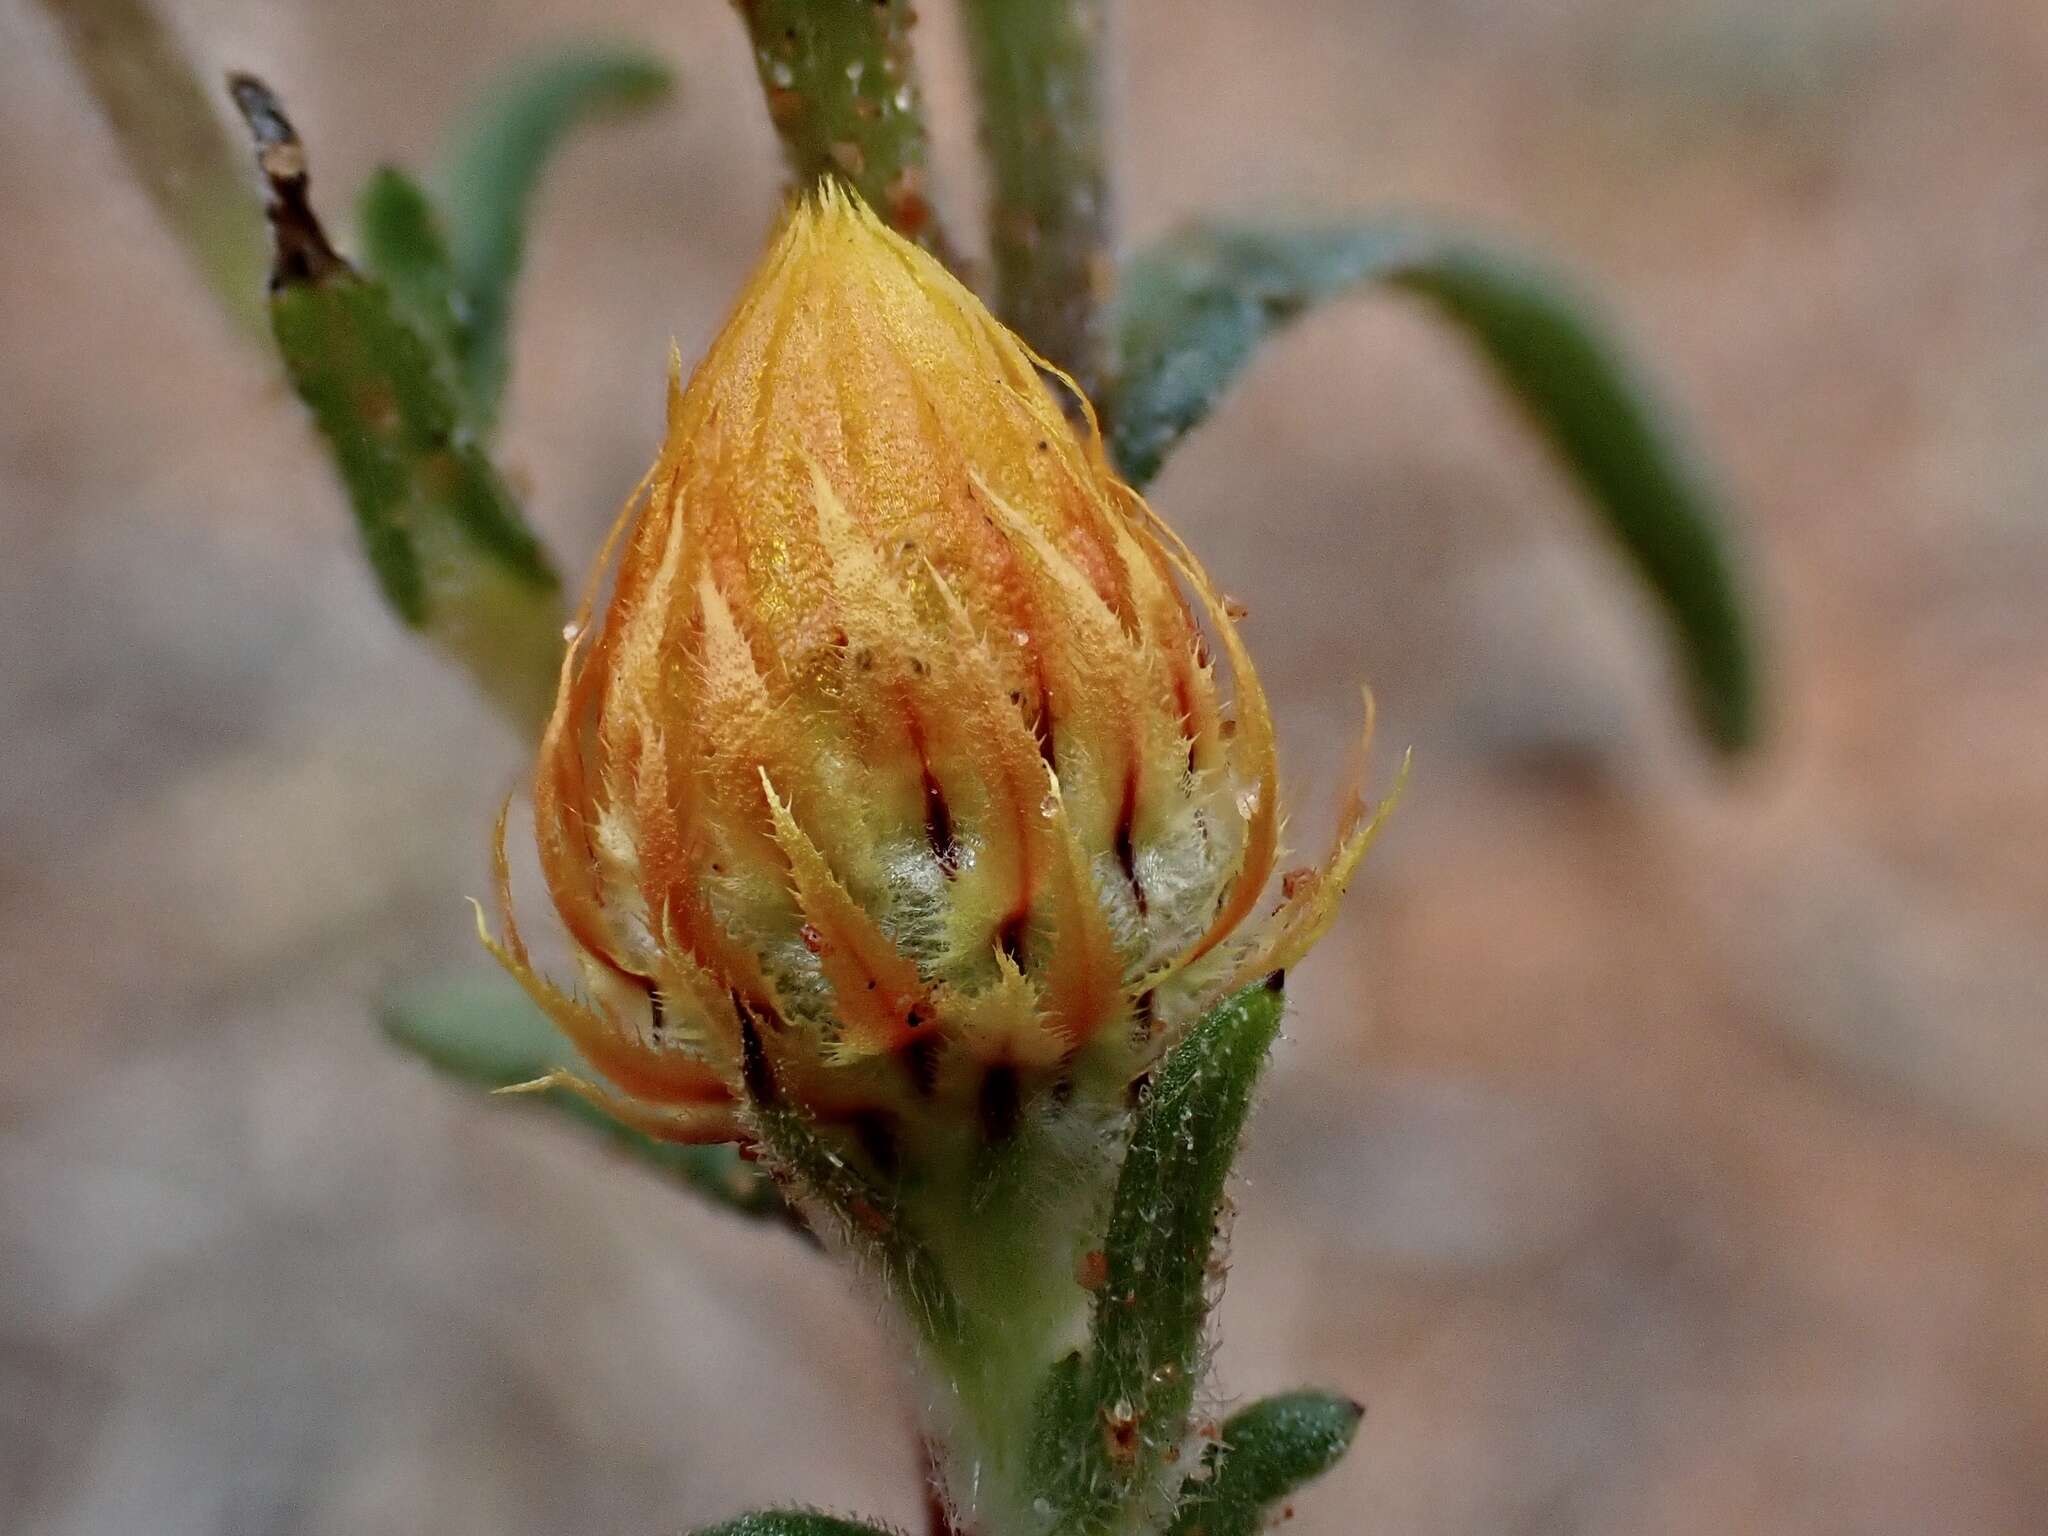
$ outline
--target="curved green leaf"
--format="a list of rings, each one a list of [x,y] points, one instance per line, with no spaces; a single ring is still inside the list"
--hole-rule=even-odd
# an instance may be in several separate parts
[[[512,979],[499,970],[480,967],[396,993],[381,1002],[377,1018],[388,1037],[453,1078],[491,1090],[533,1080],[557,1068],[582,1068],[575,1051]],[[573,1093],[547,1093],[543,1101],[582,1124],[600,1131],[624,1151],[680,1180],[701,1195],[744,1215],[795,1220],[770,1181],[742,1160],[732,1146],[688,1146],[659,1142],[616,1121]]]
[[[445,549],[457,540],[540,593],[553,594],[559,581],[489,459],[460,430],[459,418],[427,343],[405,322],[384,285],[341,270],[315,281],[281,286],[271,300],[273,328],[288,375],[332,448],[388,598],[404,619],[418,627],[432,623],[436,602],[451,597],[471,576],[453,569]]]
[[[276,289],[271,300],[273,330],[286,371],[329,447],[355,514],[365,551],[388,601],[401,618],[463,664],[509,715],[523,724],[546,717],[559,664],[561,611],[558,579],[501,475],[466,429],[442,364],[381,283],[342,269]]]
[[[1137,1117],[1115,1190],[1104,1248],[1106,1278],[1097,1292],[1086,1363],[1057,1369],[1041,1398],[1034,1440],[1035,1477],[1062,1530],[1093,1532],[1116,1528],[1123,1512],[1154,1498],[1181,1445],[1194,1397],[1212,1292],[1209,1266],[1218,1236],[1224,1189],[1261,1071],[1279,1027],[1284,1004],[1277,976],[1230,997],[1194,1026],[1159,1066]]]
[[[1368,283],[1390,283],[1423,299],[1462,330],[1558,456],[1662,605],[1679,643],[1699,726],[1717,747],[1732,754],[1753,745],[1759,730],[1757,661],[1719,498],[1678,432],[1618,346],[1571,287],[1525,256],[1456,234],[1389,219],[1330,229],[1270,232],[1238,227],[1196,228],[1138,256],[1126,269],[1115,311],[1122,369],[1105,402],[1111,451],[1122,472],[1138,485],[1152,477],[1175,442],[1207,415],[1262,341],[1308,307]]]
[[[463,376],[479,422],[488,424],[495,416],[505,381],[510,292],[521,264],[528,207],[543,168],[564,137],[576,124],[603,113],[634,109],[661,99],[671,87],[671,73],[660,61],[638,50],[615,47],[590,47],[546,57],[519,66],[489,89],[455,140],[439,177],[456,282],[466,308],[463,326]]]
[[[403,169],[387,164],[374,171],[357,198],[357,225],[364,266],[380,281],[446,367],[452,384],[461,343],[458,332],[463,306],[457,294],[450,255],[438,213],[424,189]]]
[[[1353,1400],[1323,1392],[1301,1391],[1264,1399],[1232,1415],[1221,1428],[1219,1441],[1205,1452],[1202,1479],[1188,1481],[1167,1536],[1255,1536],[1273,1505],[1334,1466],[1351,1445],[1365,1409]]]
[[[1197,226],[1175,235],[1128,260],[1120,274],[1112,309],[1117,371],[1103,401],[1111,452],[1121,472],[1136,486],[1150,481],[1181,436],[1205,419],[1263,341],[1310,306],[1395,272],[1402,260],[1427,249],[1427,241],[1409,228],[1389,223],[1265,233],[1233,226]]]

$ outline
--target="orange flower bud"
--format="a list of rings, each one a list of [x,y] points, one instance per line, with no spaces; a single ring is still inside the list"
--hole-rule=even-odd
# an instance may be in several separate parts
[[[1184,547],[1107,467],[1098,436],[1074,431],[1033,355],[934,259],[891,232],[849,194],[828,187],[794,210],[689,385],[672,380],[663,452],[612,536],[621,553],[601,626],[581,621],[539,761],[534,807],[542,871],[583,970],[580,999],[535,975],[507,910],[504,957],[605,1081],[573,1084],[652,1133],[688,1141],[744,1136],[748,1103],[787,1101],[857,1137],[885,1124],[892,1154],[938,1120],[975,1118],[996,1137],[1043,1091],[1117,1097],[1175,1030],[1237,982],[1293,960],[1318,934],[1371,829],[1352,805],[1330,865],[1305,879],[1256,934],[1243,928],[1275,866],[1278,833],[1272,719],[1230,613]],[[1227,703],[1183,589],[1199,604],[1233,675]]]

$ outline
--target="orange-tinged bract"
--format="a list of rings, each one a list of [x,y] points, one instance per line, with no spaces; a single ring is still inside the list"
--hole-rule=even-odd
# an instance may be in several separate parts
[[[888,230],[848,193],[827,187],[795,208],[688,386],[672,379],[665,446],[614,534],[617,574],[600,624],[579,623],[537,769],[535,817],[542,871],[583,973],[574,997],[535,974],[506,907],[503,956],[603,1081],[568,1083],[649,1132],[681,1141],[745,1138],[750,1106],[792,1103],[881,1163],[962,1122],[996,1137],[1043,1096],[1116,1097],[1182,1025],[1236,984],[1295,959],[1317,936],[1372,830],[1354,800],[1325,869],[1292,881],[1280,911],[1247,929],[1278,855],[1272,719],[1230,614],[1186,549],[1108,469],[1097,434],[1074,430],[1034,356],[933,259]],[[1189,597],[1200,607],[1232,675],[1222,690]]]

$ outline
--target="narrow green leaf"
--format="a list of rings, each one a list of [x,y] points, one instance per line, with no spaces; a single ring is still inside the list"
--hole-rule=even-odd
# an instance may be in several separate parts
[[[533,1080],[557,1068],[583,1069],[575,1051],[511,978],[499,970],[480,967],[391,995],[379,1006],[378,1019],[387,1036],[453,1078],[490,1090]],[[728,1146],[686,1146],[660,1142],[616,1121],[574,1094],[555,1092],[538,1100],[581,1124],[601,1132],[624,1151],[674,1177],[716,1203],[748,1216],[794,1219],[770,1182]]]
[[[367,558],[390,606],[410,627],[424,627],[430,614],[424,571],[407,528],[414,506],[413,445],[433,435],[432,358],[418,338],[396,321],[384,289],[347,273],[331,283],[305,284],[282,290],[272,300],[273,332],[290,378],[327,443],[345,487]],[[413,409],[410,418],[401,413],[400,394]]]
[[[1224,1188],[1261,1070],[1279,1027],[1284,1002],[1275,978],[1229,998],[1193,1028],[1156,1071],[1120,1171],[1104,1248],[1107,1276],[1096,1297],[1084,1389],[1075,1391],[1077,1378],[1057,1373],[1043,1395],[1037,1477],[1064,1530],[1092,1531],[1110,1528],[1118,1510],[1152,1497],[1184,1435],[1198,1377],[1211,1292],[1209,1267],[1219,1228]]]
[[[596,116],[644,107],[664,97],[671,87],[671,73],[659,60],[631,47],[587,47],[535,60],[518,67],[492,87],[471,114],[444,161],[440,178],[457,289],[464,304],[463,377],[479,423],[493,421],[505,383],[511,291],[522,260],[528,207],[547,160],[573,127]]]
[[[457,293],[450,255],[439,215],[424,189],[404,170],[387,164],[374,171],[358,197],[357,222],[364,263],[370,274],[382,282],[405,317],[443,363],[449,383],[456,380],[462,302]]]
[[[1759,732],[1758,666],[1719,497],[1678,431],[1619,347],[1572,288],[1524,256],[1465,237],[1395,220],[1335,229],[1269,232],[1233,227],[1195,229],[1141,255],[1127,268],[1116,310],[1122,369],[1106,403],[1112,452],[1123,473],[1139,485],[1151,477],[1178,438],[1207,415],[1264,338],[1312,305],[1371,282],[1389,283],[1424,299],[1463,331],[1570,473],[1661,604],[1677,639],[1701,730],[1718,748],[1734,754],[1753,744]]]
[[[1374,223],[1338,230],[1308,229],[1265,233],[1235,226],[1198,226],[1174,235],[1128,260],[1120,276],[1111,316],[1118,354],[1116,375],[1104,402],[1113,457],[1124,475],[1140,487],[1152,478],[1180,436],[1204,420],[1264,339],[1312,306],[1373,280],[1383,280],[1427,248],[1427,238],[1406,225]]]
[[[272,324],[288,374],[334,452],[374,566],[395,609],[416,627],[430,623],[436,578],[460,581],[445,546],[464,543],[540,592],[553,592],[558,584],[541,548],[524,524],[506,487],[479,447],[460,432],[455,407],[427,343],[404,321],[386,287],[345,270],[318,281],[282,287],[272,298]]]
[[[273,249],[270,308],[272,328],[287,375],[310,411],[341,475],[372,570],[395,612],[465,667],[489,697],[521,725],[537,732],[553,700],[561,648],[561,599],[553,569],[461,412],[443,360],[382,282],[360,275],[334,249],[312,207],[305,150],[275,96],[260,80],[241,74],[229,86],[251,129],[268,187]]]
[[[1232,1415],[1222,1427],[1220,1441],[1205,1452],[1202,1479],[1189,1479],[1167,1536],[1255,1536],[1273,1505],[1334,1466],[1351,1445],[1364,1410],[1353,1400],[1321,1392],[1303,1391],[1266,1398]]]
[[[749,1513],[714,1526],[702,1528],[692,1536],[899,1536],[887,1527],[849,1520],[808,1510],[769,1510]]]
[[[859,1171],[823,1140],[799,1108],[776,1102],[756,1102],[749,1119],[763,1146],[803,1194],[832,1215],[848,1243],[875,1263],[895,1293],[898,1301],[923,1336],[945,1347],[961,1338],[960,1307],[935,1253],[905,1219],[898,1200]]]

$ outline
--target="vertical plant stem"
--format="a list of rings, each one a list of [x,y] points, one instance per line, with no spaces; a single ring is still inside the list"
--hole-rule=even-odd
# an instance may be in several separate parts
[[[1092,397],[1103,374],[1102,306],[1110,281],[1111,202],[1103,117],[1102,67],[1106,0],[963,0],[962,14],[980,106],[980,136],[992,176],[990,234],[999,314]]]
[[[897,231],[936,251],[944,247],[928,195],[928,139],[909,35],[916,18],[911,0],[733,0],[748,31],[770,116],[795,179],[806,186],[829,174],[847,182]]]
[[[176,42],[144,0],[41,0],[133,173],[233,321],[253,335],[267,330],[264,301],[268,257],[263,215],[240,155]]]

